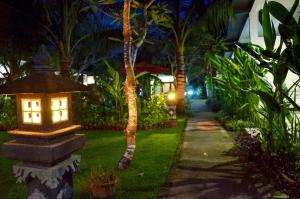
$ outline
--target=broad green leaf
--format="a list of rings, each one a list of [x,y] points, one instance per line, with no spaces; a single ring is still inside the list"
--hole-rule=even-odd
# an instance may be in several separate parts
[[[278,20],[283,24],[287,23],[291,23],[295,24],[296,22],[292,15],[290,15],[290,12],[281,4],[277,2],[273,1],[272,1],[268,3],[269,10],[273,17],[274,17]]]
[[[300,111],[300,106],[289,96],[285,93],[283,93],[284,97],[290,102],[288,103],[291,103],[297,111]]]
[[[284,64],[274,64],[272,68],[273,70],[274,81],[274,85],[279,84],[277,85],[282,85],[286,78],[288,71],[288,67],[286,63],[282,63]]]
[[[296,31],[296,29],[295,29],[291,26],[290,26],[283,24],[279,24],[279,25],[278,29],[280,34],[284,40],[289,39],[290,39],[295,35]]]
[[[295,0],[295,1],[290,11],[290,14],[293,16],[297,9],[299,5],[299,0]]]
[[[254,93],[260,96],[261,98],[269,108],[273,111],[277,113],[280,113],[281,111],[281,107],[279,103],[277,103],[277,102],[273,96],[268,93],[267,93],[263,91],[255,90],[257,91],[251,91]]]
[[[246,52],[255,59],[259,61],[261,61],[261,56],[250,47],[249,46],[248,44],[238,43],[236,43],[237,46]]]
[[[300,75],[300,55],[299,57],[300,53],[300,44],[295,44],[292,52],[293,58],[293,67],[296,73],[296,74]]]
[[[269,5],[265,2],[263,9],[261,11],[261,24],[263,28],[263,32],[264,40],[266,45],[266,49],[272,51],[273,51],[274,46],[276,38],[276,34],[274,26],[270,18],[270,14],[268,6]]]

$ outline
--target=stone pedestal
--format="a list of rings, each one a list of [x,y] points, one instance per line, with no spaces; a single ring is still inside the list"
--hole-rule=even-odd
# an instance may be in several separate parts
[[[50,167],[37,166],[24,163],[14,165],[13,170],[15,175],[17,179],[17,183],[27,183],[27,199],[74,199],[73,192],[72,174],[79,171],[80,160],[80,156],[72,155],[71,157],[59,163],[54,166]]]

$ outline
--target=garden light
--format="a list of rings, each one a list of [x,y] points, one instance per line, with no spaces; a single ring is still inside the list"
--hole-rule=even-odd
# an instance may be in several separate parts
[[[18,177],[18,181],[26,183],[28,188],[28,198],[36,198],[37,191],[46,199],[59,198],[59,192],[62,187],[66,187],[66,192],[72,193],[72,174],[78,172],[80,156],[70,155],[75,151],[81,148],[84,144],[84,135],[80,134],[75,134],[75,130],[80,128],[80,125],[74,125],[71,119],[72,113],[71,92],[88,91],[87,87],[68,79],[56,75],[51,65],[51,59],[44,45],[42,46],[34,58],[34,70],[32,74],[6,83],[0,86],[0,94],[11,95],[16,95],[16,100],[18,120],[18,129],[9,131],[10,135],[14,136],[15,140],[3,144],[3,154],[7,157],[16,160],[22,161],[22,164],[18,164],[14,166],[15,175]],[[66,199],[72,199],[72,195],[63,198]],[[57,174],[53,178],[53,173]]]
[[[174,126],[175,124],[175,127],[177,123],[176,122],[176,93],[174,92],[170,92],[167,94],[167,98],[166,103],[169,117],[169,121],[168,122],[170,126]]]
[[[189,90],[188,93],[189,97],[190,96],[194,94],[193,90]]]
[[[175,101],[176,97],[176,94],[173,92],[168,93],[168,97],[167,95],[169,101]]]
[[[51,99],[52,105],[52,119],[53,123],[61,122],[69,120],[68,119],[68,101],[66,97],[62,98],[55,98]]]
[[[41,101],[38,97],[37,99],[22,99],[22,115],[23,123],[32,124],[41,124]]]

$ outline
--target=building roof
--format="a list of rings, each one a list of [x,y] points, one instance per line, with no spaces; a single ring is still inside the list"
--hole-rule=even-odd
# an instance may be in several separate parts
[[[34,65],[34,72],[29,75],[6,83],[0,86],[0,94],[7,94],[32,93],[54,93],[69,92],[73,92],[88,91],[89,87],[83,85],[70,79],[60,76],[55,74],[52,66],[51,65],[51,59],[49,54],[47,51],[45,46],[41,46],[33,59]]]
[[[142,72],[148,72],[152,74],[159,74],[164,73],[170,70],[169,69],[169,68],[153,65],[145,62],[144,62],[140,62],[135,65],[134,70],[135,74],[138,74]],[[122,67],[120,70],[120,72],[125,73],[125,67]]]

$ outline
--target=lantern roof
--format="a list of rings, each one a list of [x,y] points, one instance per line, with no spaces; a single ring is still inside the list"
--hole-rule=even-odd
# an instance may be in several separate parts
[[[33,59],[34,65],[33,69],[34,69],[33,73],[27,76],[22,77],[12,81],[6,83],[0,86],[0,94],[11,94],[32,93],[52,93],[73,92],[88,91],[89,87],[79,83],[67,78],[55,74],[53,66],[51,64],[51,58],[45,46],[42,45],[36,54]]]

